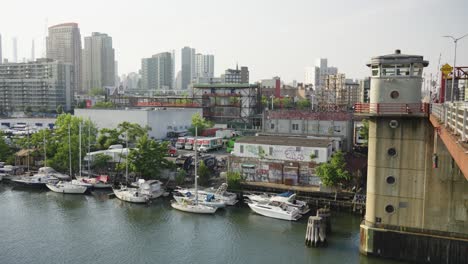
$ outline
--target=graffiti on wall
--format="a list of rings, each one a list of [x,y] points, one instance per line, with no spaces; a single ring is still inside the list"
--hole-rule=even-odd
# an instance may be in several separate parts
[[[288,148],[284,151],[284,155],[285,155],[287,159],[297,161],[303,161],[305,158],[302,152],[303,151],[296,151],[296,148],[292,147],[289,148]]]

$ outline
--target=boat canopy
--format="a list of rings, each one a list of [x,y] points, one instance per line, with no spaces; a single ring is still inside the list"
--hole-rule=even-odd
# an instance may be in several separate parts
[[[208,202],[212,201],[215,197],[213,194],[207,194],[206,197],[206,202]]]
[[[289,197],[295,193],[289,191],[287,192],[281,193],[276,196],[286,197]]]

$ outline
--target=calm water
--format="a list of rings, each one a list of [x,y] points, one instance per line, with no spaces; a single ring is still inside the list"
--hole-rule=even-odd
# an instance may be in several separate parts
[[[248,207],[241,206],[228,208],[210,216],[189,214],[173,210],[170,206],[168,199],[161,199],[148,206],[124,203],[116,199],[107,199],[107,195],[66,195],[50,192],[16,188],[0,183],[0,264],[21,263],[109,263],[113,264],[154,263],[305,263],[397,263],[361,256],[358,252],[360,218],[347,214],[334,214],[332,219],[333,233],[329,240],[329,247],[322,249],[308,248],[304,246],[304,238],[306,227],[306,218],[298,222],[290,222],[263,217],[252,213]]]

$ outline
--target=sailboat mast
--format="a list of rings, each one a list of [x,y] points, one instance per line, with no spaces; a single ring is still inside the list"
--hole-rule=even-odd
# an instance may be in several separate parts
[[[127,130],[125,134],[126,140],[126,159],[125,157],[126,163],[126,171],[125,173],[126,181],[128,184],[128,157],[129,153],[128,142],[128,132]]]
[[[81,178],[82,174],[82,164],[81,143],[82,145],[81,140],[82,124],[80,121],[79,126],[79,175]]]
[[[43,132],[43,136],[44,152],[44,167],[47,167],[47,159],[46,144],[46,139],[45,135],[46,131],[44,128]]]
[[[88,177],[91,177],[92,173],[91,175],[90,164],[90,157],[91,159],[90,152],[90,139],[91,141],[90,133],[90,129],[91,125],[89,122],[88,127],[88,158],[87,162],[88,168]]]
[[[197,148],[197,127],[195,127],[195,137],[194,141],[195,157],[195,165],[194,169],[195,181],[195,203],[198,204],[198,182],[197,177],[198,179],[197,172],[198,161]]]
[[[72,172],[71,155],[71,131],[70,122],[68,125],[68,135],[69,151],[69,167],[70,177],[74,177],[72,176]]]

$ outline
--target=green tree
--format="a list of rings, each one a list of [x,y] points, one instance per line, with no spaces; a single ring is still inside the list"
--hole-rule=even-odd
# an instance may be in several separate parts
[[[187,173],[184,169],[180,169],[177,173],[175,180],[175,181],[177,185],[181,185],[185,183],[185,179],[187,175]]]
[[[298,101],[296,105],[297,105],[297,108],[301,110],[308,109],[310,108],[311,104],[309,100],[305,99],[302,99]]]
[[[86,100],[80,100],[77,104],[77,105],[76,107],[80,109],[82,109],[86,108]]]
[[[71,150],[72,175],[79,170],[79,124],[82,123],[81,148],[81,156],[83,159],[86,154],[88,144],[95,141],[97,132],[95,125],[89,120],[84,120],[78,117],[67,114],[63,114],[58,116],[55,126],[55,130],[53,134],[48,132],[43,132],[46,133],[48,164],[57,170],[65,173],[69,173],[69,146]],[[43,135],[37,132],[32,138],[37,135],[33,144],[43,145]],[[71,146],[69,143],[69,126],[70,128],[70,140]],[[90,132],[88,137],[88,128]]]
[[[365,142],[363,145],[367,145],[368,144],[369,134],[369,123],[367,119],[365,119],[361,121],[363,125],[361,129],[359,129],[359,133],[358,131],[360,137],[364,138]]]
[[[291,98],[287,97],[283,97],[282,99],[281,97],[281,102],[282,108],[291,108],[293,106],[293,102]]]
[[[98,153],[93,159],[92,163],[94,170],[95,170],[99,173],[103,173],[107,171],[106,170],[108,166],[109,161],[113,160],[112,159],[112,157],[108,155],[102,153]]]
[[[120,144],[125,145],[125,137],[127,133],[129,143],[138,141],[137,140],[148,132],[149,128],[148,126],[142,127],[136,123],[122,122],[117,127],[113,129],[105,128],[101,129],[97,142],[100,149],[107,149],[110,145]]]
[[[261,99],[261,103],[263,107],[263,108],[268,107],[269,102],[268,98],[264,95],[262,95]]]
[[[240,190],[241,188],[241,184],[243,180],[239,172],[232,172],[232,171],[227,173],[227,177],[228,187],[230,190]]]
[[[195,127],[197,127],[199,133],[204,129],[213,127],[214,124],[211,122],[202,117],[199,113],[195,113],[197,114],[192,115],[192,125],[190,129],[189,127],[189,131],[194,135],[195,135]]]
[[[273,101],[274,109],[279,109],[281,105],[281,99],[279,98],[274,98]]]
[[[325,186],[336,187],[349,181],[351,177],[349,172],[345,168],[346,164],[345,160],[344,155],[340,150],[334,154],[329,162],[323,163],[316,167],[316,173],[317,175]],[[336,198],[336,192],[335,190],[335,200]]]
[[[5,141],[3,132],[0,131],[0,161],[6,161],[12,156],[13,152],[12,150]]]
[[[105,89],[101,88],[97,88],[97,87],[95,88],[91,88],[88,93],[91,96],[101,96],[105,95]]]
[[[168,146],[167,142],[159,143],[155,141],[148,138],[146,134],[138,139],[137,148],[135,149],[131,149],[128,157],[128,161],[130,170],[141,175],[144,179],[159,178],[160,172],[163,169],[169,168],[173,167],[172,162],[165,158],[167,151]],[[125,167],[125,164],[120,164],[119,168]]]
[[[26,106],[24,109],[24,111],[25,115],[30,116],[32,112],[32,110],[31,106]]]
[[[57,114],[62,114],[63,112],[63,106],[62,105],[58,105],[56,109]]]
[[[200,162],[200,166],[198,168],[198,172],[197,172],[199,177],[198,180],[199,184],[202,185],[206,186],[209,182],[210,176],[211,173],[209,168],[203,163],[205,162]]]
[[[104,109],[113,108],[116,106],[111,102],[98,102],[91,108]]]

